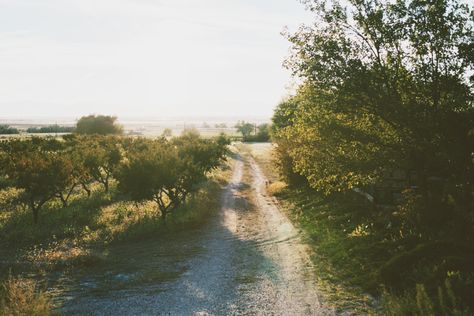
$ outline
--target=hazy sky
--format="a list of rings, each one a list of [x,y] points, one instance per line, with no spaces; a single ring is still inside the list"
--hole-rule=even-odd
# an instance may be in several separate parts
[[[270,116],[274,107],[287,93],[286,89],[291,81],[289,72],[280,66],[288,52],[289,44],[280,34],[285,25],[294,31],[301,23],[311,21],[310,15],[297,0],[0,0],[0,117],[23,116],[77,116],[93,113],[113,114],[121,116],[212,116],[243,115]]]

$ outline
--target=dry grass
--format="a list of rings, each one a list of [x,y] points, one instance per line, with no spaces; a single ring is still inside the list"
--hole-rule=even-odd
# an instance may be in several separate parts
[[[237,150],[236,150],[235,146],[231,145],[230,147],[229,145],[230,154],[225,163],[219,168],[215,170],[213,170],[209,176],[210,180],[218,183],[223,187],[228,184],[228,182],[232,175],[233,167],[235,163],[235,159],[234,158],[236,154]]]
[[[287,184],[285,182],[279,181],[278,181],[271,183],[267,188],[267,192],[271,195],[276,196],[281,193],[282,193],[285,188],[287,188]]]
[[[49,297],[42,291],[39,288],[35,281],[21,278],[14,278],[10,277],[0,286],[0,315],[11,316],[29,315],[30,316],[40,316],[51,315],[52,303]]]

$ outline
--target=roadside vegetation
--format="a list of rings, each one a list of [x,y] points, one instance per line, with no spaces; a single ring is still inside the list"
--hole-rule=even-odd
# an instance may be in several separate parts
[[[294,215],[310,235],[320,256],[328,263],[326,274],[379,297],[385,315],[467,315],[474,311],[474,212],[473,196],[474,162],[473,62],[472,41],[474,37],[472,8],[457,0],[429,2],[421,1],[369,1],[325,2],[305,1],[318,22],[287,35],[293,46],[293,52],[286,64],[302,82],[297,92],[279,105],[274,113],[272,129],[281,174],[289,187],[280,191],[280,196],[295,206]]]
[[[150,139],[111,135],[84,135],[74,134],[53,138],[8,139],[0,142],[0,244],[2,251],[0,274],[4,289],[0,296],[0,314],[22,314],[11,295],[26,295],[39,305],[24,308],[41,308],[47,304],[37,286],[16,276],[27,273],[81,267],[100,264],[106,260],[100,250],[112,243],[152,238],[200,224],[219,208],[220,191],[227,178],[226,160],[229,142],[224,136],[206,139],[191,130],[177,137]],[[35,288],[36,294],[27,294]],[[31,314],[43,315],[40,311]]]

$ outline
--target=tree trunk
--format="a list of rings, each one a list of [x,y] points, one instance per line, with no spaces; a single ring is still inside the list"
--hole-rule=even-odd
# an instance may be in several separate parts
[[[84,190],[85,191],[86,191],[88,197],[92,196],[91,195],[91,191],[87,186],[85,183],[81,183],[82,187]]]
[[[166,226],[166,220],[168,212],[167,209],[163,209],[162,211],[161,209],[161,217],[163,221],[163,222]]]
[[[62,203],[63,208],[67,207],[68,205],[67,197],[66,199],[62,193],[58,195],[60,196],[59,197]]]
[[[34,207],[36,206],[32,205],[33,217],[34,223],[35,225],[38,224],[39,214],[39,207]]]

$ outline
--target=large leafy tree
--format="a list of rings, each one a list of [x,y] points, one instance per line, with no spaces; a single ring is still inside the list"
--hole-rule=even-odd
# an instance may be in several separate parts
[[[96,115],[82,116],[77,122],[75,132],[79,134],[97,134],[101,135],[114,134],[123,134],[123,127],[116,123],[118,117],[112,116]]]
[[[396,208],[372,207],[357,213],[348,208],[345,215],[355,222],[367,224],[373,245],[383,245],[388,261],[380,268],[377,281],[390,288],[424,282],[432,290],[445,280],[448,271],[458,271],[464,283],[455,292],[467,303],[472,302],[472,246],[474,239],[473,181],[474,177],[474,116],[473,97],[474,15],[470,7],[457,0],[399,0],[393,1],[371,0],[309,0],[304,1],[317,20],[310,26],[302,26],[295,34],[287,34],[294,48],[286,64],[301,83],[296,93],[278,106],[273,117],[273,135],[278,145],[279,163],[284,175],[294,183],[304,178],[312,188],[327,194],[356,188],[380,191],[384,188],[394,189],[387,174],[394,172],[405,174]],[[379,203],[375,194],[375,207]]]
[[[424,1],[415,0],[390,2],[374,0],[324,1],[306,1],[307,6],[316,14],[317,23],[287,36],[293,44],[293,52],[286,65],[304,81],[288,107],[288,102],[282,103],[273,119],[277,122],[289,114],[291,121],[277,125],[276,137],[281,145],[288,149],[286,159],[291,159],[291,167],[298,173],[304,175],[314,188],[328,193],[378,183],[387,171],[400,169],[417,174],[418,197],[430,212],[418,210],[417,231],[423,226],[442,225],[452,207],[465,214],[471,212],[474,171],[472,157],[474,142],[472,128],[474,121],[472,84],[468,77],[472,71],[473,16],[468,6],[456,0]]]

